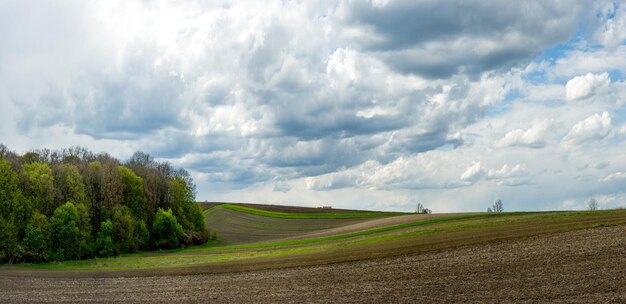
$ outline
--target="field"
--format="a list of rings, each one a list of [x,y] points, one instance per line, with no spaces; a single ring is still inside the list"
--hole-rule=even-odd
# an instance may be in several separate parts
[[[219,239],[206,245],[178,250],[129,254],[120,257],[30,265],[0,266],[0,298],[10,302],[32,301],[39,302],[115,301],[134,302],[206,301],[229,302],[345,302],[485,301],[496,302],[511,300],[515,301],[621,302],[626,300],[626,220],[626,210],[583,212],[482,213],[446,214],[408,214],[258,205],[213,204],[204,210],[208,227],[217,233]]]

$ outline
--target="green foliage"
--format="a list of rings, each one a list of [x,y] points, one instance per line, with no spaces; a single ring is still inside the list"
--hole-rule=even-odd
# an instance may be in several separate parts
[[[62,202],[72,201],[76,204],[88,205],[88,197],[87,197],[85,185],[78,169],[75,165],[69,164],[61,164],[55,168],[55,177],[54,181],[58,194],[57,193],[58,199]]]
[[[77,224],[79,217],[76,207],[70,202],[69,202],[57,208],[50,219],[50,226],[51,247],[50,257],[54,260],[76,259],[80,257],[80,232]]]
[[[147,227],[147,226],[143,220],[140,220],[135,227],[135,242],[137,245],[139,249],[147,249],[149,245],[150,239],[150,233]]]
[[[55,203],[55,194],[54,181],[51,170],[48,164],[37,162],[26,164],[23,167],[27,183],[26,196],[34,204],[35,208],[45,215],[50,216],[56,208]]]
[[[118,170],[120,174],[122,182],[124,198],[124,203],[131,211],[136,220],[146,220],[146,209],[147,199],[144,192],[143,179],[135,174],[133,171],[128,168],[123,166],[119,166]]]
[[[137,153],[124,166],[116,159],[105,153],[94,154],[83,148],[77,147],[55,151],[45,149],[29,152],[21,156],[0,145],[0,263],[29,262],[42,262],[48,260],[60,260],[112,255],[146,249],[154,245],[160,248],[175,248],[179,246],[204,243],[207,238],[204,219],[198,205],[194,203],[195,189],[190,175],[185,170],[176,170],[168,162],[158,162],[145,153]],[[159,208],[170,209],[166,215],[161,214],[159,221],[153,225]]]
[[[116,208],[113,214],[112,219],[114,230],[115,241],[118,252],[132,252],[138,249],[137,239],[135,235],[136,231],[136,221],[130,213],[129,207],[121,206]]]
[[[173,215],[171,210],[158,209],[152,228],[152,233],[153,246],[158,249],[166,249],[175,248],[179,246],[180,239],[183,237],[183,231],[182,227],[178,222],[175,216]]]
[[[33,213],[31,221],[27,226],[24,238],[22,242],[23,252],[24,250],[22,259],[33,262],[43,262],[48,260],[49,225],[47,219],[44,215],[37,213]]]
[[[183,244],[187,246],[189,245],[205,243],[208,239],[208,235],[202,211],[199,205],[195,202],[195,198],[193,192],[193,188],[184,178],[177,176],[170,181],[170,187],[172,194],[173,213],[180,223],[184,231]]]
[[[5,217],[0,216],[0,261],[10,263],[14,261],[18,256],[18,230],[12,221],[5,219]]]
[[[116,249],[114,243],[114,229],[113,224],[110,219],[106,221],[101,223],[96,243],[97,251],[99,256],[104,257],[111,256],[117,254]]]

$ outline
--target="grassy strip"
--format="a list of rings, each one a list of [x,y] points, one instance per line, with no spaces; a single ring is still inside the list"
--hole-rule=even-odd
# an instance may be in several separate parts
[[[231,204],[223,204],[212,208],[222,208],[244,213],[260,216],[287,219],[341,219],[364,218],[382,217],[387,216],[405,215],[409,213],[395,212],[365,212],[343,213],[291,213],[270,211],[247,207],[239,206]]]

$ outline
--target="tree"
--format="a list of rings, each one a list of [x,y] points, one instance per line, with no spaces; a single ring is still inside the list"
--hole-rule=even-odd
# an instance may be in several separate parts
[[[5,217],[0,216],[0,261],[5,262],[11,263],[17,258],[19,237],[18,239],[18,230],[12,221],[7,220]]]
[[[27,225],[24,238],[22,242],[23,251],[23,260],[30,262],[43,262],[48,260],[49,227],[48,221],[44,214],[37,213],[33,213],[30,223]]]
[[[76,204],[82,204],[88,207],[88,199],[84,182],[82,177],[77,167],[71,164],[61,164],[56,166],[54,172],[54,181],[57,192],[57,201],[62,202],[72,201]]]
[[[424,208],[424,207],[421,203],[417,203],[416,210],[415,208],[415,213],[422,213],[422,212]]]
[[[158,249],[162,249],[177,248],[183,235],[183,231],[182,227],[178,222],[176,218],[172,213],[171,209],[165,210],[159,209],[155,217],[152,228],[152,239],[154,247]]]
[[[488,207],[488,212],[499,212],[503,212],[503,205],[502,201],[498,199],[491,208],[491,211]]]
[[[33,202],[35,208],[47,216],[51,216],[56,207],[55,202],[55,195],[54,180],[51,169],[47,164],[39,162],[34,162],[29,164],[25,164],[23,167],[27,183],[26,196],[29,200]]]
[[[115,208],[112,218],[112,221],[114,229],[114,241],[117,252],[132,252],[137,250],[138,248],[136,233],[136,222],[129,209],[125,205]]]
[[[104,257],[111,256],[117,254],[115,247],[114,240],[115,236],[114,235],[114,229],[113,224],[110,219],[106,221],[101,223],[100,228],[96,242],[97,251],[99,256]]]
[[[138,220],[146,220],[146,207],[147,199],[144,190],[143,183],[143,179],[135,174],[133,171],[128,168],[123,166],[119,166],[118,170],[120,174],[122,183],[124,200],[123,204],[129,208],[133,216]]]
[[[124,198],[122,182],[119,170],[117,169],[118,165],[117,161],[107,156],[103,156],[103,160],[101,162],[100,160],[101,166],[100,194],[102,199],[102,207],[111,211],[116,206],[122,204]]]
[[[200,244],[205,243],[208,238],[208,234],[206,228],[202,211],[200,207],[195,201],[194,187],[191,186],[192,182],[180,176],[174,176],[170,182],[170,187],[172,195],[172,207],[173,213],[181,225],[184,231],[184,236],[183,241],[184,245]]]
[[[67,204],[62,205],[55,210],[50,220],[51,254],[52,259],[57,260],[76,259],[80,257],[80,232],[77,224],[78,220],[78,212],[75,206],[70,202],[65,203]]]
[[[77,209],[78,217],[77,223],[80,233],[79,241],[80,239],[81,256],[89,256],[94,252],[92,235],[91,237],[92,227],[90,205],[87,195],[86,188],[79,170],[76,165],[63,163],[54,167],[55,186],[57,194],[57,201],[62,202],[72,202]],[[65,157],[66,160],[76,161],[77,157]]]
[[[598,203],[596,199],[595,198],[591,198],[588,202],[588,210],[590,211],[594,211],[598,210]]]
[[[26,227],[32,212],[32,207],[29,201],[25,199],[19,186],[19,177],[12,168],[10,163],[0,158],[0,261],[11,263],[18,258],[18,248],[20,240],[23,236]]]

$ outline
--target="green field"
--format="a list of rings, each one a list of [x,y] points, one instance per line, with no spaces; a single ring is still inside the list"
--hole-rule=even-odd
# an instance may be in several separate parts
[[[156,252],[142,252],[115,257],[39,264],[24,264],[16,267],[35,269],[96,271],[111,270],[171,269],[188,267],[193,272],[203,270],[210,271],[224,267],[273,268],[288,265],[310,265],[430,251],[492,241],[597,227],[626,224],[626,210],[597,211],[593,212],[526,212],[431,215],[386,213],[371,219],[370,212],[363,212],[366,218],[351,217],[331,218],[337,214],[327,213],[325,218],[299,217],[303,214],[292,213],[289,217],[276,217],[277,213],[282,215],[290,213],[275,212],[231,205],[221,205],[205,211],[208,229],[217,229],[218,239],[211,243],[190,248]],[[249,238],[244,237],[236,238],[231,236],[257,230],[257,234]],[[224,242],[222,234],[231,238]]]
[[[368,218],[390,216],[400,215],[408,213],[392,212],[367,212],[333,213],[292,213],[271,211],[235,205],[233,204],[224,204],[213,208],[223,208],[239,212],[260,216],[277,218],[288,219],[341,219],[364,218]]]

